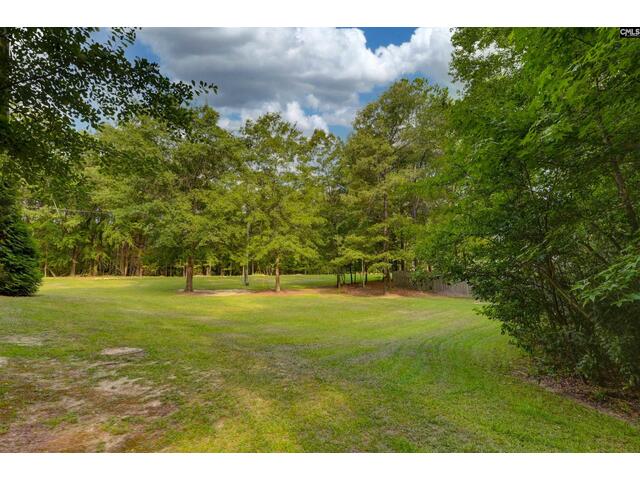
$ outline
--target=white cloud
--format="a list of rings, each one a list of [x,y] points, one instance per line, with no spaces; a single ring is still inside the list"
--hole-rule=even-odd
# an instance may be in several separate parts
[[[247,118],[254,118],[267,111],[281,111],[286,119],[297,122],[300,128],[307,132],[315,128],[327,129],[329,124],[349,126],[359,106],[359,94],[371,91],[374,87],[387,84],[407,74],[419,73],[444,86],[452,85],[447,71],[451,49],[449,29],[417,28],[408,42],[380,47],[373,51],[367,47],[364,33],[360,29],[307,28],[150,28],[141,30],[140,39],[151,47],[159,56],[161,65],[172,75],[183,80],[203,80],[215,83],[219,86],[219,94],[210,99],[210,104],[221,111],[229,128],[234,128]]]

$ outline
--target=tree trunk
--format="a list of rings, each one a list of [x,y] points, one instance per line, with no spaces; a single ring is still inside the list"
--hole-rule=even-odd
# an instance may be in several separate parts
[[[187,263],[185,271],[186,281],[185,292],[193,292],[193,257],[189,254],[187,261]]]
[[[385,190],[383,197],[383,210],[384,228],[383,232],[384,240],[384,245],[383,249],[385,256],[385,266],[383,270],[383,292],[385,295],[388,293],[389,285],[389,271],[387,255],[388,249],[388,227],[387,223],[388,217],[388,198]]]
[[[77,261],[78,251],[76,247],[74,247],[72,254],[70,276],[75,276],[76,274],[76,269]]]
[[[138,251],[138,256],[137,260],[138,266],[138,276],[141,277],[143,276],[143,264],[142,259],[143,253],[142,246]]]
[[[276,256],[275,271],[275,289],[276,293],[281,291],[280,280],[280,256]]]
[[[243,264],[242,269],[243,284],[244,286],[248,286],[249,285],[248,272],[248,265]]]
[[[612,169],[613,176],[615,181],[621,203],[622,203],[628,220],[633,232],[637,231],[640,227],[637,216],[631,199],[629,195],[625,179],[620,168],[619,156],[613,153],[614,147],[613,143],[606,129],[601,116],[599,116],[598,121],[602,137],[604,142],[609,149],[609,153],[611,156],[609,159]]]
[[[362,286],[364,289],[365,285],[365,268],[364,259],[361,260],[362,264],[362,278],[361,276]]]
[[[626,215],[633,232],[637,231],[639,228],[638,218],[629,195],[625,180],[620,169],[619,162],[615,155],[610,160],[612,167],[614,178],[620,199],[625,209]]]
[[[6,28],[0,28],[0,85],[8,85],[10,76],[10,43],[6,35]],[[0,88],[0,123],[7,124],[9,113],[10,93],[9,88]],[[0,145],[0,146],[4,147],[7,145]]]

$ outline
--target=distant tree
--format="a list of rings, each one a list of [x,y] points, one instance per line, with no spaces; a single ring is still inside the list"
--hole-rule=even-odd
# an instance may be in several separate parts
[[[104,32],[94,28],[21,28],[1,27],[0,32],[0,151],[5,157],[1,164],[0,178],[5,182],[15,178],[23,178],[33,183],[46,177],[51,182],[60,184],[75,173],[74,168],[88,149],[97,147],[96,137],[83,132],[78,125],[97,129],[108,119],[120,121],[142,114],[161,117],[175,124],[183,124],[189,112],[181,107],[198,93],[215,90],[214,86],[201,82],[198,87],[180,82],[173,82],[160,73],[158,65],[141,58],[130,61],[126,55],[126,48],[135,41],[135,29],[116,28]],[[114,158],[113,153],[101,157],[108,162]]]
[[[267,114],[254,121],[248,121],[241,132],[246,146],[248,167],[247,178],[251,189],[257,193],[257,208],[252,214],[254,233],[251,238],[250,251],[257,260],[266,260],[275,268],[275,289],[278,293],[281,288],[280,275],[284,261],[297,261],[318,259],[318,246],[322,241],[320,227],[324,221],[320,214],[321,193],[314,175],[314,167],[310,164],[309,143],[298,129],[282,119],[279,114]]]
[[[226,131],[217,125],[220,114],[208,107],[197,109],[192,123],[189,127],[187,136],[176,144],[167,166],[167,177],[170,186],[161,197],[162,201],[160,205],[161,213],[158,220],[158,242],[176,248],[185,257],[186,263],[185,269],[186,282],[185,291],[192,292],[195,259],[205,257],[211,249],[223,245],[225,240],[226,207],[225,200],[227,176],[237,169],[238,156],[237,152],[238,142]]]
[[[429,125],[440,124],[449,102],[447,91],[430,85],[423,78],[411,81],[402,80],[395,83],[376,100],[363,108],[358,114],[353,125],[355,130],[345,146],[342,170],[346,178],[347,187],[344,199],[353,215],[353,229],[345,236],[342,248],[345,261],[352,261],[354,255],[369,259],[370,267],[383,272],[384,292],[389,289],[391,268],[395,262],[400,269],[405,269],[407,263],[413,261],[416,231],[415,227],[426,212],[426,204],[420,193],[420,180],[429,175],[433,163],[441,154],[441,144]]]

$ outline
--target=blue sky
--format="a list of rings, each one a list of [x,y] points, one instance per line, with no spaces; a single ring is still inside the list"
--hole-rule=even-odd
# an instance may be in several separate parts
[[[325,129],[344,137],[348,134],[354,115],[361,106],[377,97],[390,83],[401,78],[427,77],[430,81],[446,86],[452,86],[448,74],[448,65],[451,49],[449,29],[411,28],[350,28],[146,28],[139,32],[136,44],[127,52],[131,57],[143,56],[159,64],[164,73],[175,79],[186,80],[204,80],[218,85],[220,93],[207,99],[208,103],[221,112],[223,126],[235,130],[247,119],[269,111],[280,111],[287,120],[294,122],[307,134],[315,128]]]

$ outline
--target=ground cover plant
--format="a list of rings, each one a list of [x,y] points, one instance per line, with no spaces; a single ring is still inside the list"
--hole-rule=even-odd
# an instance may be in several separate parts
[[[640,426],[632,417],[604,412],[573,398],[544,388],[525,376],[528,362],[499,330],[499,325],[474,311],[478,305],[474,300],[404,292],[383,296],[381,283],[372,283],[370,295],[355,295],[347,289],[338,294],[333,275],[284,275],[281,294],[272,293],[274,278],[251,278],[247,294],[239,277],[194,277],[195,294],[184,294],[182,278],[48,278],[36,297],[0,298],[0,451],[552,451],[637,451],[640,447]]]

